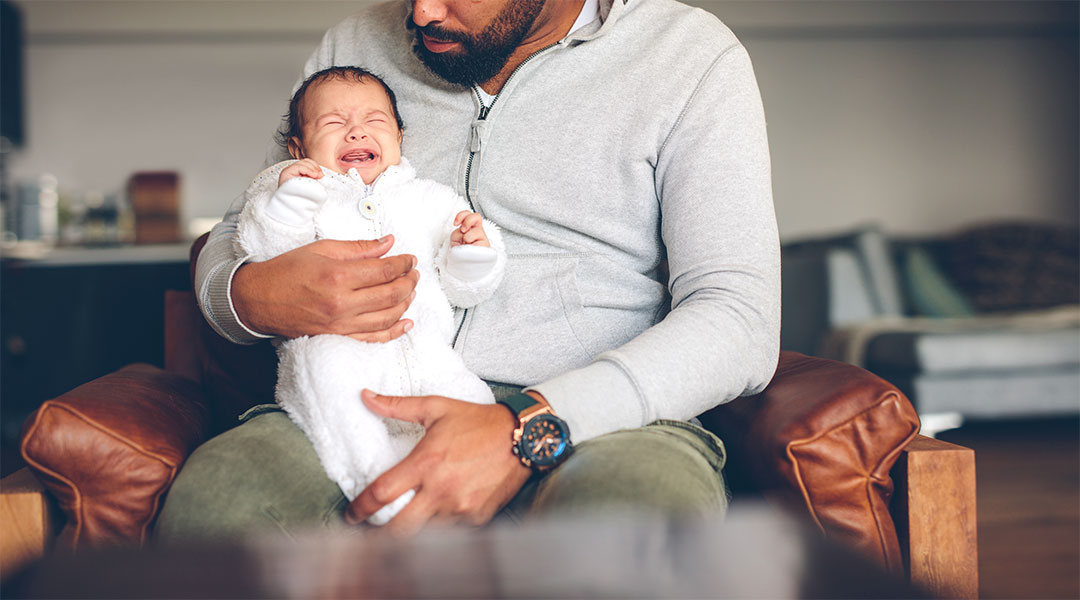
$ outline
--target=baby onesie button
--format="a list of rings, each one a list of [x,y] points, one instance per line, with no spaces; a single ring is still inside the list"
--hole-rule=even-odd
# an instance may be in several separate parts
[[[359,206],[359,209],[361,213],[365,218],[370,219],[374,219],[377,213],[377,208],[374,202],[370,200],[362,200]]]

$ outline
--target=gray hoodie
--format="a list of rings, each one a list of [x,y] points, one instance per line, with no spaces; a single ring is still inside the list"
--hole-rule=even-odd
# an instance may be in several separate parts
[[[779,244],[772,201],[770,165],[763,109],[749,56],[730,30],[709,13],[667,0],[601,0],[600,18],[526,60],[508,80],[485,115],[476,91],[446,83],[430,73],[412,52],[413,32],[406,27],[410,3],[397,1],[373,6],[332,28],[305,66],[303,77],[332,65],[359,65],[381,75],[397,95],[406,127],[403,149],[420,176],[450,185],[503,231],[508,257],[505,279],[493,298],[457,316],[462,325],[454,346],[470,369],[486,380],[528,386],[540,392],[567,422],[576,443],[618,429],[638,427],[659,418],[684,420],[738,396],[759,391],[770,381],[778,359],[780,316]],[[240,199],[214,229],[197,265],[196,285],[200,304],[211,325],[231,341],[250,344],[260,338],[239,323],[227,294],[232,275],[245,259],[232,250]]]

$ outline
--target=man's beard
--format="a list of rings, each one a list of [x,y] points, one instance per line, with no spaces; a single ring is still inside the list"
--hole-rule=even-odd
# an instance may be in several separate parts
[[[464,86],[471,86],[489,81],[503,69],[512,54],[531,29],[544,4],[544,0],[511,0],[487,27],[475,34],[451,31],[430,25],[422,28],[415,26],[410,18],[407,25],[415,29],[416,39],[413,50],[430,71],[448,82]],[[422,40],[422,33],[441,41],[460,42],[460,49],[442,53],[434,53],[427,49]]]

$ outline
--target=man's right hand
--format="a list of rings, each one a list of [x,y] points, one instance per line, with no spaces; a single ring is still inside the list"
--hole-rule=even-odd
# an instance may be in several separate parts
[[[393,246],[393,236],[386,236],[382,240],[368,241],[319,240],[263,262],[245,264],[237,270],[232,281],[231,298],[240,321],[256,332],[293,338],[305,335],[338,334],[369,342],[385,342],[401,336],[412,327],[412,321],[400,319],[413,298],[419,274],[415,269],[416,259],[411,254],[381,258]]]

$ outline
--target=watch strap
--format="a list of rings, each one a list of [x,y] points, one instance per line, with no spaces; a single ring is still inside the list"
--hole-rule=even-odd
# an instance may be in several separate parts
[[[518,393],[497,401],[502,404],[512,411],[515,416],[519,418],[529,409],[540,403],[535,398],[528,394],[524,393]]]
[[[508,408],[519,422],[511,437],[511,452],[519,458],[523,465],[538,473],[547,471],[563,461],[572,449],[565,423],[552,413],[550,406],[525,393],[519,393],[497,401]],[[535,464],[522,444],[522,439],[528,423],[542,414],[546,414],[561,424],[566,436],[563,442],[566,451],[557,463],[540,466]]]

